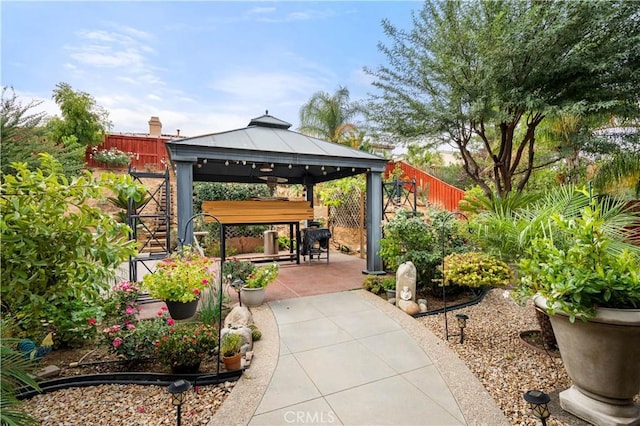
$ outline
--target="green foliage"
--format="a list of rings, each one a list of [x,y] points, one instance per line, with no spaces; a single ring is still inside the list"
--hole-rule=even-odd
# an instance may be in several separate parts
[[[615,188],[617,184],[632,190],[633,194],[636,198],[640,198],[640,153],[636,152],[618,153],[609,161],[601,165],[594,179],[594,185],[601,190],[605,190]]]
[[[24,358],[23,354],[15,349],[19,340],[4,338],[5,334],[3,328],[2,333],[3,338],[0,342],[0,364],[2,367],[0,370],[0,389],[1,393],[0,400],[0,423],[3,425],[20,426],[35,425],[39,424],[37,420],[21,409],[21,401],[16,398],[16,393],[22,388],[41,390],[32,375],[35,365],[31,360]]]
[[[237,279],[241,279],[242,281],[246,281],[250,275],[256,271],[256,267],[254,263],[250,261],[235,259],[237,258],[231,258],[226,260],[223,264],[222,269],[223,278],[227,283],[231,283]]]
[[[1,250],[3,262],[1,295],[3,308],[25,330],[38,333],[41,321],[53,320],[52,326],[56,327],[59,334],[65,336],[65,329],[57,322],[79,303],[90,306],[100,299],[101,293],[108,289],[108,282],[117,266],[135,254],[135,241],[128,241],[129,227],[117,222],[99,209],[86,205],[89,198],[100,199],[105,188],[128,187],[133,193],[140,189],[126,176],[104,175],[98,181],[88,173],[68,181],[61,173],[60,164],[49,155],[41,154],[43,168],[31,171],[24,164],[14,163],[15,175],[5,175],[0,190],[0,198],[2,243]]]
[[[161,337],[157,344],[157,359],[162,363],[170,367],[187,366],[195,366],[212,354],[217,345],[217,331],[213,326],[195,323],[180,323],[168,328],[168,332]]]
[[[511,191],[524,189],[534,169],[542,164],[537,162],[536,129],[551,111],[560,111],[574,114],[611,113],[626,117],[639,115],[638,91],[640,76],[633,64],[640,62],[640,26],[637,3],[622,0],[578,2],[529,0],[516,2],[429,0],[413,18],[413,29],[401,30],[385,20],[382,27],[390,42],[379,46],[388,63],[368,72],[374,77],[375,92],[368,108],[369,116],[385,131],[406,137],[432,136],[434,145],[448,141],[460,149],[465,170],[488,196],[493,191],[501,195]]]
[[[3,174],[10,174],[14,171],[10,164],[14,162],[26,162],[31,170],[41,165],[38,153],[49,153],[59,161],[62,166],[64,174],[69,178],[78,175],[84,164],[85,147],[77,142],[75,137],[65,137],[60,144],[46,139],[43,126],[46,118],[45,112],[31,112],[40,105],[41,101],[32,101],[25,105],[23,105],[12,90],[9,96],[7,87],[3,87],[0,117],[0,137],[2,155],[0,157],[1,170]]]
[[[608,249],[612,241],[604,230],[606,223],[601,207],[595,200],[583,208],[577,217],[568,217],[558,213],[553,214],[550,219],[554,222],[556,232],[533,240],[526,256],[520,262],[520,285],[517,292],[521,298],[539,294],[546,298],[550,313],[561,311],[569,315],[572,322],[578,317],[585,318],[593,316],[597,307],[627,308],[640,308],[640,256],[625,250],[618,254],[614,254]]]
[[[366,191],[366,182],[364,174],[326,182],[325,182],[317,186],[317,192],[318,196],[322,201],[323,205],[328,206],[338,207],[343,205],[345,200],[349,199],[350,194],[356,191],[363,193]]]
[[[391,276],[384,276],[382,280],[382,287],[386,290],[395,290],[396,288],[396,281],[395,277]]]
[[[356,125],[350,122],[361,110],[358,104],[350,102],[348,88],[340,87],[333,95],[323,91],[316,92],[300,109],[300,132],[305,134],[332,142],[344,144],[357,148],[362,140]]]
[[[241,335],[231,332],[227,332],[222,339],[220,350],[224,357],[228,357],[233,356],[240,352],[243,343],[243,339]]]
[[[364,289],[376,295],[380,294],[383,290],[382,281],[382,277],[377,275],[367,275],[362,284],[363,288]]]
[[[169,258],[158,263],[156,271],[143,277],[143,286],[150,296],[161,300],[187,303],[198,299],[203,291],[209,288],[214,281],[215,277],[212,260],[198,254],[193,248],[186,247],[179,252]]]
[[[231,183],[209,182],[199,182],[194,185],[194,193],[195,197],[194,206],[194,213],[202,213],[202,201],[232,200],[242,201],[257,197],[266,197],[270,196],[268,186],[261,184],[247,184]]]
[[[265,288],[272,282],[277,278],[279,269],[278,264],[275,262],[269,265],[256,268],[254,272],[249,274],[247,278],[243,287],[248,288]]]
[[[466,253],[455,253],[445,257],[444,266],[445,286],[453,285],[470,287],[472,288],[505,286],[509,284],[513,278],[509,266],[505,263],[495,258],[480,252],[468,252]]]
[[[200,302],[199,319],[205,324],[212,325],[216,325],[222,314],[220,307],[220,302],[219,298],[222,297],[223,306],[228,301],[228,297],[223,293],[218,292],[218,290],[212,287],[204,292],[201,298]]]
[[[131,364],[136,364],[156,357],[156,348],[161,338],[167,334],[170,326],[174,324],[174,320],[170,318],[166,318],[166,310],[160,310],[154,319],[130,321],[127,319],[128,315],[124,314],[121,321],[104,328],[102,332],[103,342],[110,352],[116,354]]]
[[[68,83],[58,83],[52,97],[60,109],[63,117],[53,117],[47,124],[47,128],[51,141],[62,142],[65,137],[74,136],[79,143],[84,146],[94,146],[103,142],[107,131],[111,126],[107,111],[97,105],[94,98],[87,93],[73,90]]]
[[[555,213],[568,218],[574,218],[580,215],[583,208],[592,202],[588,191],[571,186],[554,188],[533,204],[527,204],[511,209],[507,208],[490,210],[475,215],[470,224],[473,229],[474,242],[486,252],[508,262],[517,261],[525,254],[533,239],[555,235],[557,244],[564,234],[558,234],[555,221],[551,219]],[[625,200],[606,197],[595,198],[606,223],[602,229],[612,240],[608,250],[618,253],[625,249],[640,253],[640,248],[625,242],[629,235],[628,227],[638,219],[625,210]]]
[[[468,250],[466,227],[446,211],[435,209],[430,209],[424,217],[414,216],[411,212],[400,209],[394,217],[384,228],[384,236],[380,241],[380,255],[387,269],[396,270],[400,264],[411,260],[417,270],[417,282],[424,287],[434,289],[434,279],[437,273],[436,267],[441,263],[443,251],[443,237],[444,239],[444,252],[463,252]]]
[[[262,335],[261,331],[258,328],[255,324],[249,324],[249,327],[252,331],[252,341],[257,341],[261,339]]]

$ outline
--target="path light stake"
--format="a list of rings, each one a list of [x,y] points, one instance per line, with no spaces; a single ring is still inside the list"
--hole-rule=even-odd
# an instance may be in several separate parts
[[[238,278],[231,283],[231,285],[235,290],[237,292],[239,304],[240,308],[242,306],[241,299],[241,290],[245,283],[243,280]]]
[[[456,314],[456,318],[460,329],[460,344],[463,344],[464,338],[464,328],[465,330],[467,324],[466,323],[469,318],[467,315],[463,314]]]
[[[550,415],[548,408],[548,404],[550,401],[550,397],[545,393],[541,391],[537,390],[528,390],[523,396],[526,402],[528,403],[533,415],[538,418],[541,422],[543,426],[546,426],[546,420]]]
[[[172,400],[172,404],[177,407],[177,426],[181,426],[181,405],[185,402],[186,398],[186,392],[190,389],[191,385],[189,381],[181,379],[174,382],[167,387],[167,391],[171,396]]]

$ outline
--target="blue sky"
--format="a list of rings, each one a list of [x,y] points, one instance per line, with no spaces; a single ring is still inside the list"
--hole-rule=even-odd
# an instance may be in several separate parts
[[[108,112],[115,132],[146,132],[151,115],[161,117],[164,133],[175,133],[177,129],[188,136],[240,128],[265,111],[298,127],[300,106],[319,90],[333,93],[341,84],[350,90],[352,100],[364,98],[371,91],[370,78],[362,72],[364,66],[375,68],[385,60],[376,48],[379,41],[387,42],[380,23],[385,17],[399,28],[411,29],[411,12],[421,9],[422,3],[393,1],[379,2],[226,2],[210,1],[188,2],[13,2],[1,1],[2,23],[2,86],[12,86],[25,104],[32,99],[46,100],[41,108],[54,115],[59,112],[50,97],[57,83],[66,82],[74,88],[91,94]]]

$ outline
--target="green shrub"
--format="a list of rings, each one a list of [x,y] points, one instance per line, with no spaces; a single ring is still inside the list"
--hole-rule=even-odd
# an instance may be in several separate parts
[[[395,290],[396,288],[396,281],[395,277],[391,276],[387,276],[382,279],[382,283],[381,284],[385,291],[386,290]]]
[[[87,205],[87,200],[103,198],[104,188],[126,194],[139,201],[145,192],[143,186],[136,184],[129,175],[105,174],[98,180],[88,172],[70,181],[62,174],[60,165],[51,155],[41,154],[42,169],[29,170],[25,164],[14,163],[15,175],[2,175],[0,206],[1,252],[2,256],[1,289],[2,309],[8,315],[14,317],[21,328],[35,334],[39,334],[41,321],[49,321],[58,330],[58,343],[64,343],[68,331],[78,325],[60,321],[78,306],[99,306],[102,302],[102,294],[107,291],[116,267],[136,254],[135,241],[129,241],[130,228],[125,224],[119,223],[98,208]]]
[[[258,328],[255,324],[250,324],[249,327],[252,331],[252,339],[253,341],[257,341],[261,339],[262,335],[261,331]]]
[[[363,288],[368,291],[372,292],[374,294],[381,294],[384,289],[382,284],[383,280],[382,276],[374,275],[368,275],[365,279],[363,283]]]
[[[445,258],[445,286],[455,285],[469,287],[473,288],[505,286],[509,284],[513,278],[510,268],[507,264],[495,258],[480,252],[469,252],[467,253],[455,253],[450,255]]]
[[[384,237],[380,241],[380,255],[387,269],[396,270],[401,263],[411,261],[416,268],[418,286],[433,292],[438,288],[432,283],[438,272],[437,266],[441,264],[443,236],[445,252],[464,252],[469,250],[467,239],[467,230],[465,224],[452,217],[449,212],[433,208],[427,211],[425,215],[414,216],[412,212],[404,210],[398,210],[395,216],[384,228]]]

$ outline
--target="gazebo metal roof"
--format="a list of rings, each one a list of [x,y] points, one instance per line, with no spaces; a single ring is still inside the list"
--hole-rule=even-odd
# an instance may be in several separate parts
[[[270,115],[266,114],[250,120],[249,125],[245,128],[170,141],[166,143],[171,160],[187,159],[197,162],[193,172],[193,181],[240,182],[247,183],[265,183],[265,175],[287,179],[288,184],[313,184],[359,174],[369,171],[383,172],[388,160],[378,156],[289,130],[291,124]]]

